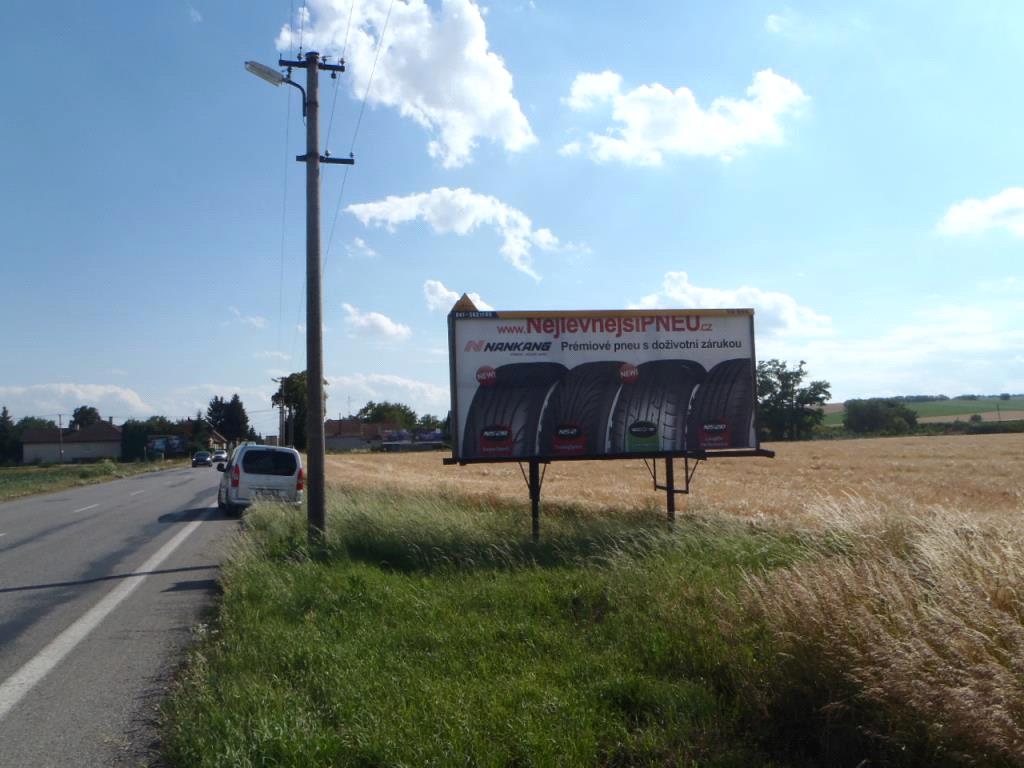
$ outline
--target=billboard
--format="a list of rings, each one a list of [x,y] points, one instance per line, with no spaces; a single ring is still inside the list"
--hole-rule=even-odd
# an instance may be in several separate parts
[[[589,459],[692,454],[725,449],[757,449],[753,315],[752,309],[579,311],[575,312],[463,311],[458,304],[449,316],[453,460],[463,462],[539,459]]]

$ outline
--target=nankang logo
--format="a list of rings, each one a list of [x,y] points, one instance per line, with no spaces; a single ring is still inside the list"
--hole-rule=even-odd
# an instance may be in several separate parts
[[[544,342],[486,342],[482,340],[468,341],[465,347],[465,352],[548,352],[551,348],[552,342],[548,341]]]

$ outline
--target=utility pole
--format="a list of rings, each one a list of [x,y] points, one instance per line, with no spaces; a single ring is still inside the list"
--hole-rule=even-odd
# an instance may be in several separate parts
[[[303,113],[306,119],[306,153],[295,159],[306,163],[306,200],[307,204],[306,235],[307,262],[306,267],[307,293],[306,302],[307,410],[307,529],[310,545],[315,549],[323,544],[326,525],[325,494],[325,454],[322,337],[322,277],[319,168],[321,163],[353,165],[353,158],[337,159],[319,154],[318,97],[318,70],[330,71],[333,77],[346,70],[343,63],[332,65],[320,60],[319,52],[309,51],[302,60],[279,59],[279,66],[288,68],[289,77],[248,61],[245,68],[276,86],[283,82],[303,89],[289,78],[292,68],[306,69],[307,83],[304,93]]]
[[[59,425],[58,427],[59,449],[59,463],[63,463],[64,454],[63,447],[63,442],[62,435],[63,431],[62,424],[62,414],[58,414]]]

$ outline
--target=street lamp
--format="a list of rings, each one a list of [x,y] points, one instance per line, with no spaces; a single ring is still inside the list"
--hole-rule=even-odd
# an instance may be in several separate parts
[[[297,160],[306,163],[307,307],[306,321],[307,361],[307,530],[311,548],[319,548],[324,542],[326,517],[325,502],[325,445],[324,426],[322,313],[319,168],[321,163],[353,165],[355,160],[321,156],[319,152],[318,107],[318,71],[322,69],[334,72],[346,70],[343,63],[332,65],[319,60],[319,53],[310,51],[301,62],[279,59],[278,65],[291,71],[293,67],[305,68],[307,75],[306,90],[278,71],[256,62],[244,62],[246,70],[276,87],[285,82],[303,91],[303,114],[306,118],[307,149],[304,155],[297,156]]]

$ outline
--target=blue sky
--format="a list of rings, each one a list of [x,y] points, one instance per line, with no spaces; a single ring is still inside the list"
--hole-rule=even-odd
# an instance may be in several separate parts
[[[323,169],[325,368],[331,417],[356,410],[369,399],[401,400],[422,413],[448,411],[447,311],[455,295],[468,291],[496,309],[754,306],[759,359],[806,360],[810,376],[831,381],[834,399],[895,394],[1024,392],[1024,103],[1018,97],[1024,10],[1019,3],[929,2],[648,2],[629,7],[613,2],[358,0],[45,4],[17,0],[6,6],[5,99],[0,118],[0,323],[0,401],[15,415],[57,416],[86,403],[115,418],[192,415],[215,395],[240,394],[258,430],[276,432],[272,377],[304,369],[304,165],[304,131],[296,89],[270,87],[243,70],[248,58],[270,64],[304,49],[347,58],[348,73],[321,80],[321,133],[333,155],[356,154],[356,166]]]

